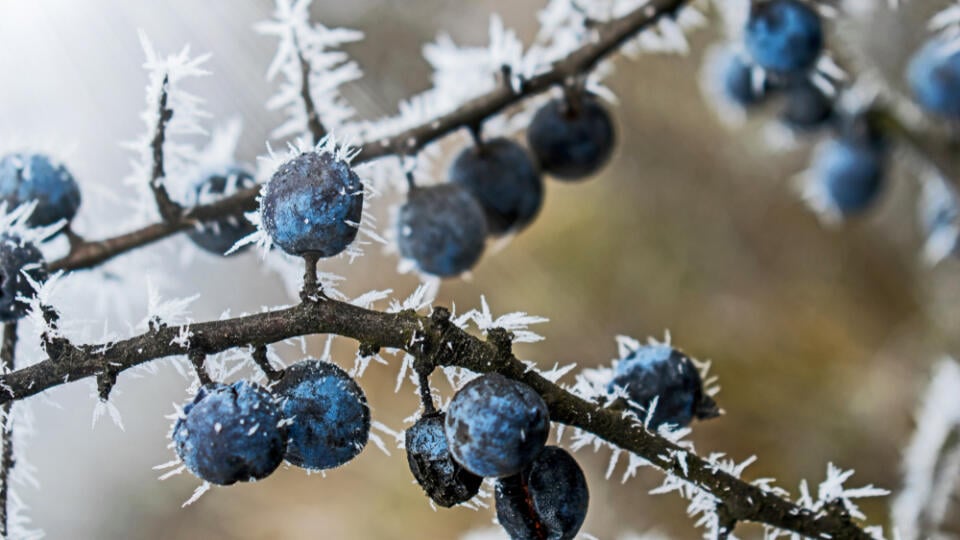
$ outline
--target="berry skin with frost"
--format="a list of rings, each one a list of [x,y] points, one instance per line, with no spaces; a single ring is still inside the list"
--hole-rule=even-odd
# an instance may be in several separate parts
[[[798,0],[762,0],[752,4],[744,35],[746,48],[756,63],[765,69],[779,75],[790,75],[807,71],[815,65],[822,51],[824,43],[822,23],[819,15],[808,5]]]
[[[917,103],[930,113],[949,119],[960,119],[960,51],[952,44],[939,38],[934,38],[928,42],[914,54],[908,64],[906,75],[910,89]]]
[[[37,205],[27,222],[31,227],[51,225],[63,219],[68,222],[74,218],[80,205],[81,199],[79,187],[71,173],[61,164],[56,164],[47,156],[40,154],[30,154],[14,153],[0,159],[0,200],[6,201],[9,209],[36,200]]]
[[[418,483],[435,503],[443,507],[449,507],[467,501],[477,494],[484,478],[468,472],[452,458],[444,431],[445,414],[441,413],[422,416],[405,434],[405,444],[409,468]]]
[[[846,138],[827,141],[814,155],[810,170],[830,208],[843,216],[851,216],[866,210],[876,201],[883,189],[885,161],[883,149]]]
[[[413,260],[422,272],[443,277],[456,276],[472,268],[480,258],[484,250],[487,233],[487,224],[481,204],[464,188],[457,184],[441,184],[433,186],[415,188],[410,191],[406,202],[399,211],[397,225],[399,251],[403,257]]]
[[[292,418],[292,422],[288,429],[289,435],[286,458],[290,463],[306,469],[319,470],[335,468],[351,460],[361,452],[367,443],[370,427],[370,413],[364,393],[355,380],[339,367],[332,363],[315,360],[304,360],[285,369],[282,378],[271,388],[281,401],[281,407],[285,418]]]
[[[784,107],[779,117],[784,124],[798,131],[812,131],[827,124],[833,117],[834,107],[833,100],[814,84],[805,78],[800,81],[790,85],[786,92]]]
[[[32,297],[34,293],[33,288],[23,273],[27,274],[36,282],[41,283],[47,279],[48,275],[46,263],[40,250],[33,244],[11,234],[2,234],[0,238],[0,322],[11,322],[22,318],[27,312],[29,305],[17,297]]]
[[[541,208],[543,197],[543,182],[537,166],[524,148],[512,140],[497,138],[463,149],[453,163],[449,172],[451,182],[462,185],[473,194],[483,208],[487,221],[488,233],[498,235],[521,229],[532,221]]]
[[[217,485],[229,485],[236,482],[259,480],[268,476],[282,463],[287,439],[286,429],[281,426],[282,414],[275,398],[269,391],[251,382],[239,381],[229,385],[214,383],[201,387],[193,401],[185,406],[181,417],[176,421],[172,435],[176,451],[188,470],[201,479]]]
[[[530,465],[520,473],[497,481],[495,495],[497,518],[500,524],[513,539],[539,538],[553,540],[569,540],[574,539],[585,519],[589,501],[589,493],[585,476],[575,459],[564,449],[554,446],[547,446]]]
[[[363,200],[363,186],[359,178],[345,161],[337,159],[330,153],[306,152],[281,165],[267,185],[261,199],[260,209],[263,226],[275,244],[289,254],[301,256],[307,253],[315,253],[323,257],[330,257],[343,252],[356,237],[362,214]]]
[[[543,448],[549,433],[549,411],[543,399],[529,386],[506,378],[498,374],[487,374],[470,381],[454,395],[447,410],[445,424],[445,433],[453,458],[470,472],[483,477],[502,477],[516,474],[533,461]]]
[[[654,344],[639,347],[616,364],[613,378],[608,384],[608,392],[623,391],[631,402],[630,407],[645,421],[650,406],[656,397],[657,402],[648,426],[654,431],[665,424],[681,427],[689,425],[693,418],[704,419],[717,416],[719,411],[714,400],[705,394],[699,372],[689,357],[666,344]]]
[[[612,154],[616,138],[612,119],[607,109],[594,97],[587,95],[573,97],[572,105],[562,99],[551,100],[539,109],[532,120],[527,132],[528,144],[545,172],[560,180],[578,180],[595,174],[607,163]]]
[[[222,255],[231,249],[236,242],[256,231],[256,227],[241,215],[235,215],[208,222],[201,223],[198,228],[189,230],[187,234],[193,243],[207,252],[218,255]],[[195,194],[198,204],[208,204],[226,193],[231,194],[239,190],[250,188],[256,185],[254,177],[247,171],[237,167],[233,167],[225,171],[210,175],[197,184],[195,188]],[[250,246],[246,245],[233,253],[237,253]]]

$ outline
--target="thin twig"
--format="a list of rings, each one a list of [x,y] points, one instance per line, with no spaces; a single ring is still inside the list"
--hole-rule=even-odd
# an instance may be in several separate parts
[[[182,208],[179,204],[172,200],[163,181],[165,175],[163,146],[165,141],[166,128],[173,115],[173,110],[167,107],[169,92],[169,77],[165,74],[162,84],[158,102],[158,117],[155,131],[151,144],[153,163],[150,185],[152,191],[162,218],[167,222],[174,222],[178,220],[182,212]]]
[[[0,408],[2,412],[3,426],[2,439],[3,447],[0,462],[0,538],[8,538],[9,526],[9,485],[14,464],[13,431],[12,402],[6,402]],[[15,367],[15,351],[17,340],[17,334],[18,326],[16,321],[4,325],[2,344],[0,348],[0,364],[4,373],[13,371]]]
[[[325,128],[321,121],[311,93],[310,77],[311,65],[304,57],[298,41],[294,34],[293,40],[296,50],[301,72],[301,84],[300,95],[304,105],[307,121],[307,127],[311,134],[313,144],[316,145],[325,136],[326,132]]]

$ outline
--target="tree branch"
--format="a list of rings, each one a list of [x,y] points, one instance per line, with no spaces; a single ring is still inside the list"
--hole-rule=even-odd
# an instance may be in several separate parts
[[[8,510],[9,490],[9,484],[14,463],[13,434],[13,423],[11,415],[12,402],[6,402],[1,406],[3,423],[2,434],[2,454],[0,454],[0,538],[9,538],[9,514]],[[0,346],[0,364],[4,373],[14,370],[15,351],[17,340],[17,330],[18,326],[16,322],[4,324],[2,343]]]
[[[708,492],[724,505],[726,519],[733,521],[755,521],[816,538],[849,539],[870,539],[869,535],[852,522],[840,519],[831,513],[815,513],[721,471],[713,464],[645,429],[620,413],[583,400],[531,370],[497,340],[481,340],[449,322],[449,312],[439,307],[431,317],[422,317],[411,311],[384,313],[329,299],[316,302],[304,302],[288,308],[230,319],[179,326],[157,326],[152,330],[129,339],[108,344],[70,346],[57,360],[46,360],[0,377],[0,403],[6,404],[82,378],[100,375],[107,365],[118,372],[161,358],[200,352],[209,354],[244,346],[258,347],[303,335],[316,334],[335,334],[382,347],[404,350],[435,366],[457,366],[479,373],[497,372],[528,385],[541,395],[549,406],[551,420],[583,429],[644,458],[654,465],[689,482]],[[183,345],[175,338],[188,330],[192,335],[189,345]]]

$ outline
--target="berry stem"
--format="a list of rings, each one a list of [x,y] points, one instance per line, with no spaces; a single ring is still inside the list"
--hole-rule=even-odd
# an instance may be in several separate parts
[[[418,375],[420,399],[424,409],[424,416],[434,415],[437,412],[430,387],[429,375],[429,371],[425,370],[417,370]]]
[[[12,402],[3,403],[2,410],[3,429],[2,436],[3,450],[0,459],[0,538],[8,538],[8,514],[9,484],[14,463],[13,432],[13,420],[11,414]],[[0,362],[4,373],[12,371],[15,366],[15,351],[18,335],[18,322],[11,322],[4,326],[2,342],[0,346]]]
[[[303,287],[300,294],[301,300],[305,302],[315,301],[320,290],[317,278],[317,266],[320,257],[318,253],[312,252],[305,252],[302,257],[305,265],[303,283]]]
[[[213,383],[208,373],[205,368],[205,360],[207,355],[203,351],[197,350],[192,350],[188,353],[188,357],[192,364],[201,385],[207,385]]]
[[[257,365],[264,373],[268,380],[272,381],[279,380],[282,376],[282,370],[274,369],[267,356],[268,350],[266,345],[259,345],[254,348],[252,355],[253,359]]]

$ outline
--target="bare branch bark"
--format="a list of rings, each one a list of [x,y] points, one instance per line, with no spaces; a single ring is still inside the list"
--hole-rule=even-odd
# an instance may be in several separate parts
[[[13,432],[13,423],[11,414],[12,402],[6,402],[1,406],[3,423],[2,434],[2,454],[0,454],[0,538],[9,538],[9,510],[8,506],[9,492],[9,484],[14,463]],[[15,367],[15,352],[18,326],[15,321],[4,326],[2,342],[0,346],[0,364],[4,373],[12,371]]]

